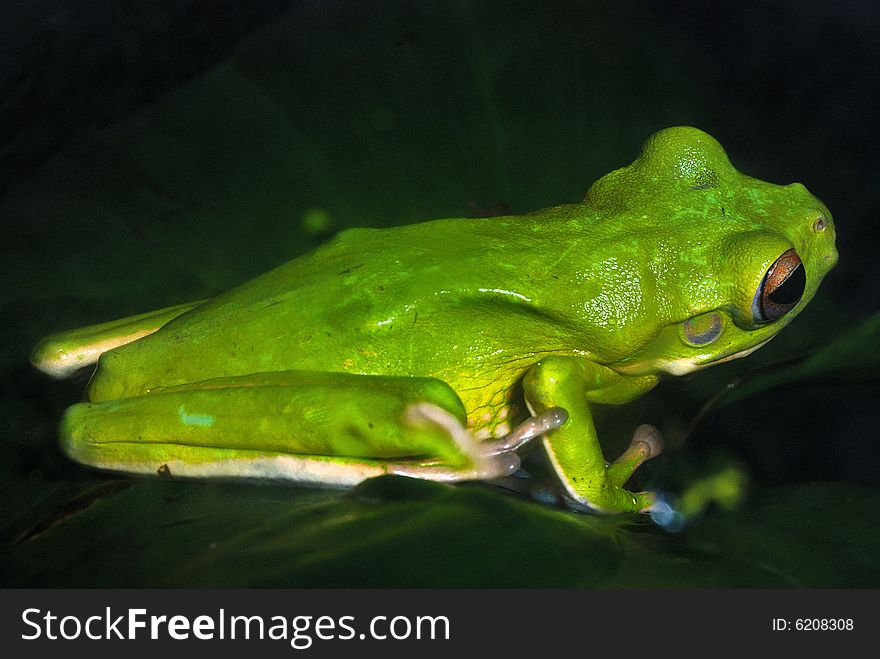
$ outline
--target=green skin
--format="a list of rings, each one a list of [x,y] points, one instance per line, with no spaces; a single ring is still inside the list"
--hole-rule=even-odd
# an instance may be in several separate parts
[[[346,486],[380,473],[397,473],[446,481],[504,476],[517,468],[516,447],[538,433],[567,501],[575,507],[612,512],[651,510],[653,494],[623,489],[634,469],[660,451],[656,430],[641,428],[626,454],[608,466],[592,423],[591,405],[627,403],[653,388],[664,374],[677,375],[746,354],[774,336],[805,307],[836,260],[833,220],[826,207],[798,183],[780,187],[739,174],[714,138],[691,127],[674,127],[649,137],[638,160],[597,180],[582,203],[553,207],[522,216],[438,220],[394,229],[348,229],[318,249],[215,298],[48,337],[33,352],[35,366],[61,377],[100,358],[85,401],[68,409],[61,425],[62,446],[74,460],[102,469],[190,477],[286,479],[314,485]],[[802,260],[806,280],[798,302],[777,320],[756,319],[754,302],[770,267],[792,247]],[[525,439],[504,442],[518,423]]]

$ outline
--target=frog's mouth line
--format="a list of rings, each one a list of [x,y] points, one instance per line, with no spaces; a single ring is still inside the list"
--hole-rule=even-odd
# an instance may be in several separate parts
[[[707,368],[707,367],[732,361],[747,356],[751,354],[768,343],[776,335],[772,335],[767,339],[753,346],[720,358],[703,361],[702,362],[697,359],[684,358],[676,360],[661,361],[657,364],[661,369],[673,375],[683,375]]]
[[[719,358],[702,360],[698,357],[684,357],[676,359],[663,359],[652,362],[636,362],[614,369],[623,374],[628,375],[643,373],[648,365],[652,366],[654,371],[662,371],[675,376],[686,375],[706,368],[710,366],[727,362],[747,356],[767,344],[776,334],[753,346]]]
[[[765,340],[753,346],[719,359],[708,362],[704,365],[707,366],[714,365],[731,361],[739,358],[748,356],[771,341],[776,335],[775,333]]]

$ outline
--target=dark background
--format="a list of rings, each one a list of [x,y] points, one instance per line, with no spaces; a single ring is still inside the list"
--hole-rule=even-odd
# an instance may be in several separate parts
[[[846,357],[828,371],[756,393],[741,403],[697,417],[702,406],[733,379],[763,374],[850,334],[880,309],[880,281],[874,265],[878,205],[877,118],[880,114],[880,6],[873,2],[450,2],[41,2],[0,4],[0,307],[2,311],[2,489],[5,533],[13,539],[92,505],[111,481],[68,463],[55,446],[54,429],[62,410],[80,397],[85,382],[53,383],[31,371],[26,353],[43,334],[214,294],[301,253],[346,226],[385,226],[438,217],[522,212],[579,199],[597,176],[633,160],[644,137],[665,126],[692,123],[718,138],[739,170],[774,183],[801,181],[831,209],[837,225],[840,260],[809,307],[779,338],[751,358],[666,382],[646,399],[607,414],[602,437],[617,447],[642,420],[661,426],[671,448],[647,476],[673,489],[682,469],[704,470],[720,454],[742,461],[758,487],[793,487],[817,481],[876,486],[880,481],[875,333],[847,343]]]

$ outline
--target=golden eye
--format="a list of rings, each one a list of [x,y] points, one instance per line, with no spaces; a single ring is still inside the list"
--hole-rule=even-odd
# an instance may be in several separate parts
[[[804,293],[806,281],[805,269],[799,256],[794,249],[789,249],[780,256],[770,267],[763,278],[753,299],[752,310],[754,320],[759,323],[775,321],[796,306]]]

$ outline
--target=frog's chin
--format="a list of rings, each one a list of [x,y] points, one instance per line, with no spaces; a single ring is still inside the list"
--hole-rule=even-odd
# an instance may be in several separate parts
[[[769,342],[775,334],[760,343],[734,353],[711,359],[699,356],[693,357],[684,357],[673,359],[660,359],[654,360],[649,364],[636,362],[617,368],[618,372],[625,374],[636,374],[648,371],[656,373],[663,372],[676,376],[685,375],[704,369],[710,366],[727,362],[749,355]]]

